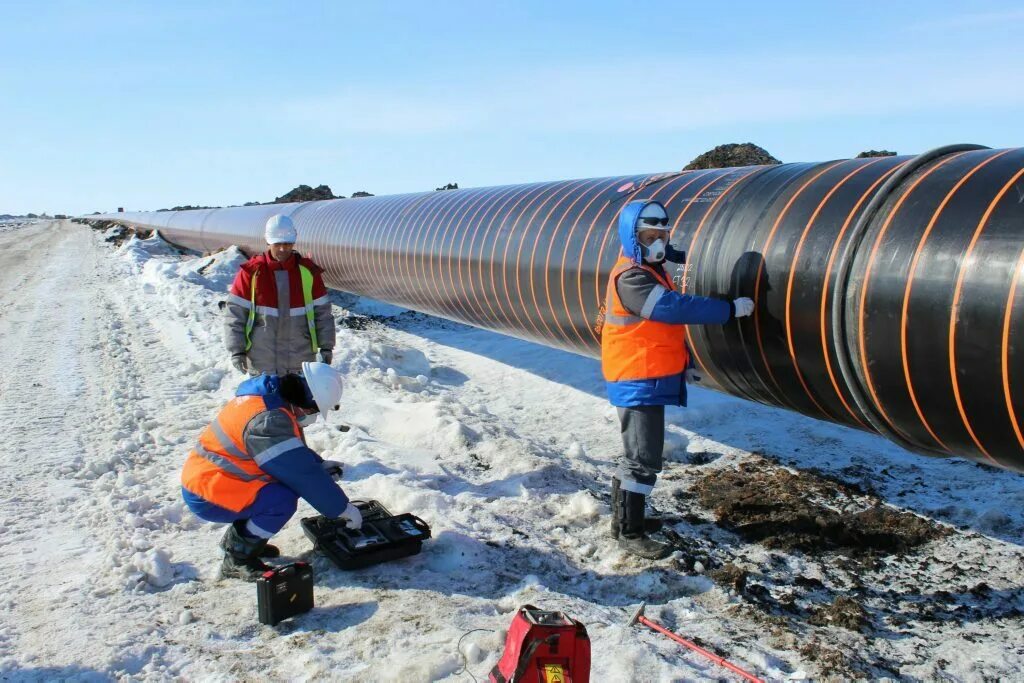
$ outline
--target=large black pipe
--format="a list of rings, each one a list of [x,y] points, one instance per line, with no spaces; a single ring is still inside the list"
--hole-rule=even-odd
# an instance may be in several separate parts
[[[619,250],[616,223],[621,208],[635,197],[661,200],[673,218],[672,245],[687,251],[689,266],[672,271],[682,290],[707,296],[755,298],[755,316],[722,326],[691,327],[688,334],[696,359],[713,387],[730,394],[879,433],[917,452],[941,456],[956,455],[1024,472],[1024,291],[1024,149],[991,150],[962,144],[921,155],[580,180],[353,199],[194,211],[109,214],[101,217],[160,231],[167,240],[196,250],[212,251],[234,243],[250,253],[263,250],[263,222],[274,213],[290,213],[299,228],[299,249],[324,266],[331,287],[579,353],[598,356],[605,283]]]

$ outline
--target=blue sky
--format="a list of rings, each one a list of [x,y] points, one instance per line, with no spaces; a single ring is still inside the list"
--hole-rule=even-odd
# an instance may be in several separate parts
[[[1024,145],[1024,5],[1008,2],[661,2],[435,2],[288,3],[0,3],[0,213],[144,210],[186,203],[217,205],[270,200],[297,185],[326,183],[340,195],[363,189],[378,194],[428,190],[450,181],[473,186],[672,170],[719,143],[753,141],[786,162],[847,158],[866,148],[889,148],[908,154],[959,141],[1002,147]]]

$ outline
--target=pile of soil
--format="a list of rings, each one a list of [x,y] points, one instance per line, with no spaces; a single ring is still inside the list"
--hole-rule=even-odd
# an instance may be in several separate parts
[[[685,171],[720,168],[765,165],[777,165],[783,163],[759,146],[749,142],[747,143],[733,143],[720,145],[698,156],[682,169]]]
[[[810,551],[830,550],[853,556],[869,553],[901,553],[949,533],[929,520],[884,506],[875,498],[862,495],[848,486],[807,472],[795,473],[767,462],[745,463],[735,470],[709,472],[696,485],[695,490],[701,504],[714,512],[718,524],[737,533],[745,539],[774,549]]]

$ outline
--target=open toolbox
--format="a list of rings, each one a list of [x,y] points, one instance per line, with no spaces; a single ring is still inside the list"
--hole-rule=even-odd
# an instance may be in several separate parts
[[[362,512],[363,526],[357,530],[348,529],[344,520],[327,518],[323,516],[308,517],[301,520],[302,529],[316,549],[332,560],[339,568],[348,570],[366,567],[417,554],[421,551],[423,541],[431,537],[430,527],[420,518],[410,513],[392,515],[382,504],[375,500],[351,502]]]

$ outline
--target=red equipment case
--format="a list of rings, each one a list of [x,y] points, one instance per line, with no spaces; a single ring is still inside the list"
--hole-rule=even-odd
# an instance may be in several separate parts
[[[525,605],[518,610],[509,628],[503,655],[490,673],[489,680],[493,683],[589,683],[591,651],[589,638],[584,625],[560,612],[543,611],[531,605]]]

